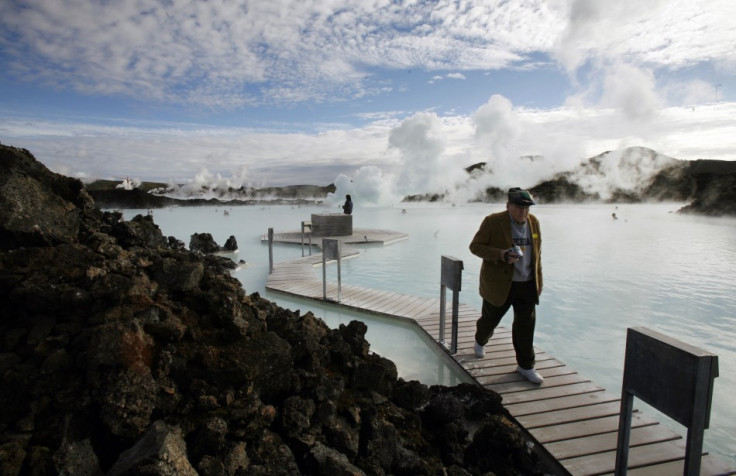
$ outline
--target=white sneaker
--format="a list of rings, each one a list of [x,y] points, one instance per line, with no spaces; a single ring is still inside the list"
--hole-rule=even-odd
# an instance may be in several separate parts
[[[485,346],[481,345],[476,342],[474,344],[474,350],[476,357],[481,358],[485,357]]]
[[[529,369],[524,369],[518,365],[516,371],[526,378],[528,380],[533,383],[537,384],[541,384],[545,379],[538,373],[536,369],[533,368]]]

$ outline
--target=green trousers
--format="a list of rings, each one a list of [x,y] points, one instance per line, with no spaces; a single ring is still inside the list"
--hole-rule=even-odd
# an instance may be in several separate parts
[[[518,365],[525,369],[533,368],[535,364],[535,354],[533,345],[536,315],[536,305],[537,299],[535,281],[527,282],[513,282],[509,295],[505,303],[499,307],[483,300],[481,317],[477,320],[475,339],[478,344],[485,345],[493,335],[494,331],[509,308],[513,306],[514,316],[512,327],[512,339]]]

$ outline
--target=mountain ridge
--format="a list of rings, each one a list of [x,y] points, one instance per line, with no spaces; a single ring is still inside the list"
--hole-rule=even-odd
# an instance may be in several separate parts
[[[591,202],[614,203],[640,203],[669,201],[689,203],[678,212],[713,216],[736,215],[736,162],[702,159],[691,161],[673,158],[644,147],[630,147],[623,149],[604,152],[588,159],[571,170],[554,174],[550,179],[541,181],[528,188],[539,203],[570,203]],[[506,200],[506,190],[498,187],[488,187],[470,202],[497,202]],[[465,168],[469,181],[478,181],[493,173],[484,161]],[[405,201],[442,201],[446,195],[436,193],[408,196]]]
[[[736,162],[702,159],[691,161],[674,158],[645,147],[637,146],[603,152],[586,160],[571,170],[560,172],[529,187],[540,203],[570,203],[591,202],[614,203],[640,203],[665,201],[688,202],[679,212],[701,214],[711,216],[736,215]],[[85,186],[99,205],[114,208],[157,208],[170,206],[247,205],[266,203],[308,204],[319,203],[336,190],[335,185],[297,185],[261,188],[247,187],[219,189],[205,186],[178,189],[187,193],[187,198],[175,198],[167,195],[174,191],[172,186],[157,182],[143,182],[137,187],[125,190],[120,183],[108,180],[91,182]],[[484,161],[464,168],[468,175],[466,182],[455,186],[491,181],[494,173]],[[496,202],[505,200],[506,189],[488,185],[468,202]],[[439,202],[448,200],[449,190],[404,196],[402,202]]]

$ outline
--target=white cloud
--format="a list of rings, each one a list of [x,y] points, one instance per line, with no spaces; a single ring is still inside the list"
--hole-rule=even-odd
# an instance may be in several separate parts
[[[662,106],[662,101],[658,94],[656,82],[653,73],[647,70],[636,68],[626,64],[617,64],[607,69],[603,83],[603,90],[600,105],[606,108],[610,107],[622,111],[623,120],[635,121],[652,120]]]
[[[736,64],[732,19],[736,17],[736,3],[726,0],[621,0],[576,0],[557,2],[450,1],[402,3],[355,0],[310,2],[282,0],[240,2],[180,0],[158,4],[140,0],[103,1],[99,0],[26,0],[0,3],[0,42],[6,54],[6,69],[24,79],[92,94],[117,94],[166,102],[192,103],[219,108],[236,108],[248,105],[333,101],[379,93],[382,89],[373,83],[373,68],[457,71],[445,77],[458,77],[468,70],[490,70],[541,64],[533,54],[553,54],[572,73],[587,62],[621,62],[658,68],[684,68],[709,60],[730,71]]]
[[[693,106],[710,103],[718,102],[720,98],[720,84],[712,84],[702,80],[697,79],[689,82],[674,82],[667,84],[665,91],[666,95],[672,98],[670,101],[673,105],[682,106]]]
[[[654,0],[643,2],[636,0],[624,0],[613,2],[605,0],[572,0],[564,18],[565,27],[556,43],[555,56],[571,73],[588,61],[623,61],[633,64],[646,64],[652,67],[683,68],[718,58],[729,58],[726,63],[733,63],[736,57],[733,47],[733,19],[736,14],[736,3],[725,1],[720,2],[677,0]]]

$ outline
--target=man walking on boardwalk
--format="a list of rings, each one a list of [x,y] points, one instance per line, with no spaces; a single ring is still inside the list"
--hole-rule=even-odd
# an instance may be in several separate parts
[[[485,217],[469,246],[471,252],[483,260],[480,273],[479,291],[483,300],[481,317],[477,320],[474,351],[478,358],[485,357],[485,346],[509,308],[513,307],[512,339],[517,361],[517,371],[531,382],[541,384],[544,378],[535,370],[534,336],[536,309],[543,286],[541,258],[541,233],[538,219],[529,213],[529,206],[537,204],[528,191],[517,187],[509,189],[506,211],[492,214]]]

